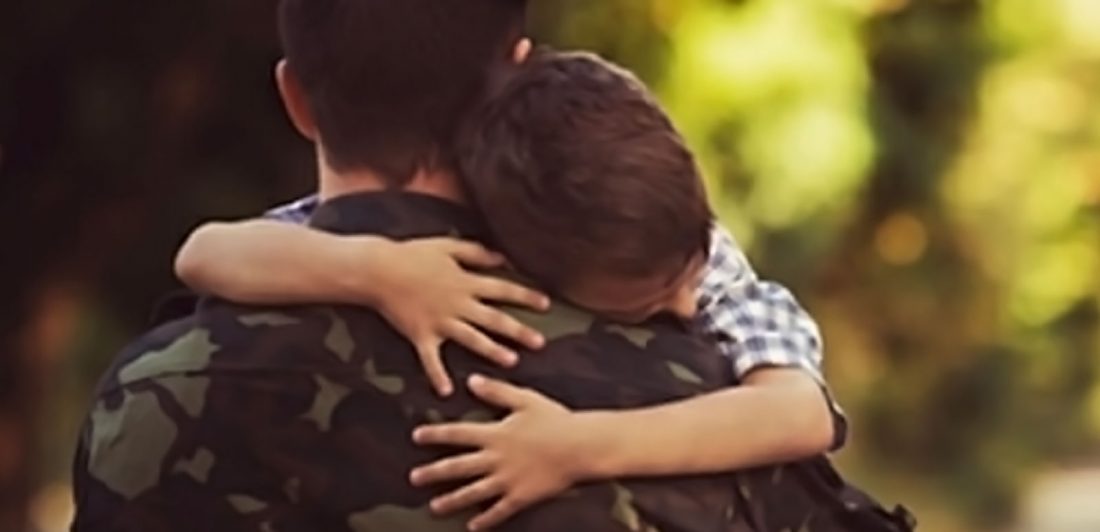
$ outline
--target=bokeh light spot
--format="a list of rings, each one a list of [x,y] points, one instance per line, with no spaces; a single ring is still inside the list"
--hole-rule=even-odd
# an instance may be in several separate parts
[[[923,257],[928,247],[928,235],[924,224],[915,216],[909,213],[898,213],[893,215],[880,225],[875,235],[875,247],[879,254],[886,263],[901,266],[913,264]]]

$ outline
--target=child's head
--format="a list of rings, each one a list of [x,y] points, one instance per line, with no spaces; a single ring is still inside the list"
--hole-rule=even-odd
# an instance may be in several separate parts
[[[627,321],[641,320],[657,312],[670,311],[683,316],[694,312],[694,290],[707,253],[713,218],[695,161],[678,132],[644,85],[628,72],[590,54],[546,52],[537,55],[511,72],[474,120],[465,134],[462,166],[470,196],[485,217],[498,245],[520,270],[549,288],[584,306]]]

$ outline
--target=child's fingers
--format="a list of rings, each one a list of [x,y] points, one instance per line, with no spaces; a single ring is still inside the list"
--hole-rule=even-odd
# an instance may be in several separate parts
[[[467,384],[472,393],[480,399],[492,405],[514,411],[532,408],[546,403],[549,399],[530,389],[517,386],[505,381],[494,379],[476,374],[470,376]]]
[[[468,525],[468,529],[475,532],[491,529],[504,522],[531,504],[518,498],[506,496],[500,499],[488,510],[475,517]]]
[[[518,355],[494,341],[487,335],[468,323],[456,320],[444,331],[447,337],[489,360],[503,367],[512,367],[518,362]]]
[[[503,256],[497,253],[493,252],[481,245],[473,242],[456,240],[447,240],[445,246],[446,251],[460,263],[468,266],[484,268],[492,268],[499,267],[505,264],[506,260]]]
[[[465,315],[465,319],[491,333],[513,340],[530,349],[541,349],[545,343],[544,337],[539,332],[500,310],[475,301]]]
[[[410,481],[414,486],[421,487],[439,483],[469,479],[491,473],[496,463],[491,454],[482,451],[441,459],[433,463],[418,467],[411,472]]]
[[[486,276],[476,276],[475,293],[481,299],[513,304],[537,310],[547,310],[550,305],[550,300],[546,295],[512,281]]]
[[[440,353],[441,342],[435,338],[418,344],[417,349],[419,358],[424,369],[433,387],[441,396],[446,397],[450,396],[454,390],[453,383],[448,374]]]
[[[497,497],[503,494],[507,487],[496,478],[490,477],[481,479],[445,495],[433,499],[430,504],[432,511],[440,515],[447,515]]]

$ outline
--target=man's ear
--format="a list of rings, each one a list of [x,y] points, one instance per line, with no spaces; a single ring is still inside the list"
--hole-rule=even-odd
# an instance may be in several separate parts
[[[533,43],[531,39],[526,37],[519,40],[513,50],[513,62],[518,65],[527,61],[533,49]]]
[[[303,88],[298,77],[289,66],[285,59],[281,59],[278,63],[275,70],[276,82],[287,114],[293,125],[302,136],[315,143],[319,141],[315,119]]]

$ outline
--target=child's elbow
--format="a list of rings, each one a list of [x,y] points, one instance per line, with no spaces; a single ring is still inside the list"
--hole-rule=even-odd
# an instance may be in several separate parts
[[[773,410],[771,418],[776,424],[776,441],[774,445],[778,455],[789,461],[804,459],[831,451],[836,439],[836,429],[833,413],[828,396],[818,381],[803,370],[792,368],[774,368],[753,372],[744,380],[747,385],[760,386],[768,391],[768,402]]]
[[[216,232],[218,228],[216,224],[205,224],[191,233],[177,254],[174,261],[174,271],[176,276],[186,285],[194,289],[201,287],[205,281],[207,270],[205,256],[210,254],[208,249],[210,245],[211,233]]]
[[[831,415],[817,417],[807,426],[805,443],[806,447],[803,453],[804,456],[814,456],[830,452],[834,449],[836,438],[836,427]]]
[[[806,408],[802,410],[805,414],[802,420],[797,452],[800,456],[808,457],[823,454],[833,450],[836,440],[837,428],[833,413],[826,396],[818,386],[813,389],[806,389],[804,396]]]

